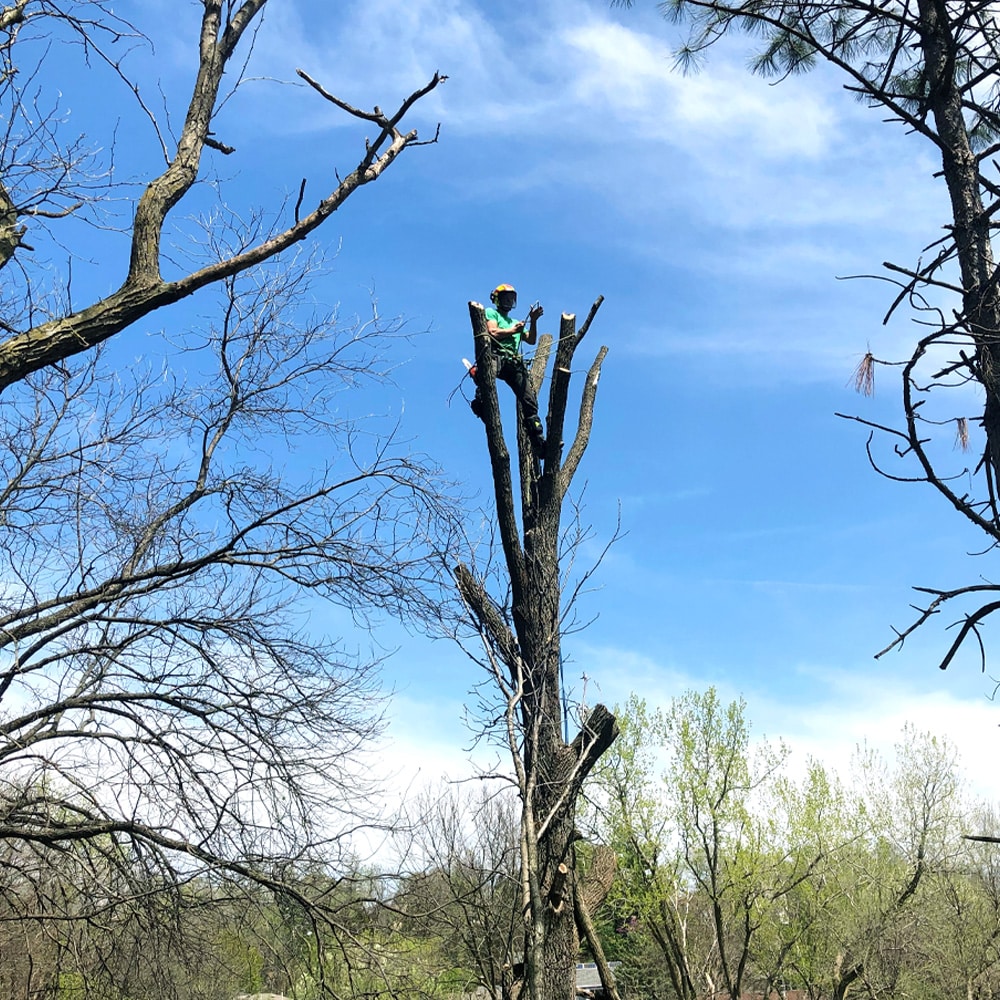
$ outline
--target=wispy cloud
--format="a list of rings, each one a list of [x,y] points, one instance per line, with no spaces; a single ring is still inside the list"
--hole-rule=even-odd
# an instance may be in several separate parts
[[[748,76],[744,68],[723,61],[709,74],[683,75],[675,69],[671,48],[666,39],[645,34],[595,15],[587,24],[564,31],[561,39],[573,57],[568,61],[575,75],[568,92],[575,107],[584,108],[603,124],[616,124],[648,140],[677,147],[695,155],[701,164],[716,173],[720,170],[719,144],[742,149],[744,157],[781,160],[790,155],[815,159],[825,155],[837,138],[837,120],[829,104],[818,92],[799,87],[776,88]]]
[[[594,0],[558,0],[543,7],[512,5],[502,11],[468,0],[370,0],[318,14],[301,3],[276,6],[257,44],[255,71],[289,80],[294,66],[302,66],[346,98],[365,102],[403,96],[439,69],[449,75],[448,83],[414,110],[416,122],[442,121],[448,154],[468,142],[487,143],[497,156],[516,157],[517,169],[493,172],[516,179],[521,190],[570,184],[594,189],[618,211],[649,222],[640,235],[675,224],[677,212],[722,231],[738,232],[778,226],[793,234],[768,250],[775,270],[793,259],[802,267],[828,265],[839,256],[814,239],[794,239],[795,228],[858,223],[859,217],[883,228],[926,232],[926,190],[899,184],[901,151],[919,156],[919,147],[902,145],[864,109],[847,99],[822,71],[775,85],[747,73],[741,49],[713,51],[708,71],[686,75],[675,70],[668,26],[625,16]],[[320,104],[302,102],[300,111],[261,119],[265,129],[326,128],[337,119]],[[701,255],[708,267],[719,267],[708,240]],[[762,267],[760,246],[744,257]],[[499,197],[495,175],[482,182]],[[469,169],[465,183],[477,185],[477,172]],[[650,254],[663,251],[655,239],[647,244]]]

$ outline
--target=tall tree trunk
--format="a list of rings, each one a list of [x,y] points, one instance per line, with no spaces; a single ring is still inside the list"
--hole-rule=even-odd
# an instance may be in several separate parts
[[[489,597],[480,579],[462,563],[455,569],[458,587],[484,640],[496,683],[506,705],[505,726],[522,802],[522,874],[525,914],[525,985],[532,1000],[572,1000],[575,993],[576,936],[574,851],[576,802],[585,776],[618,734],[614,716],[601,704],[590,711],[572,742],[564,739],[561,682],[561,624],[564,614],[559,572],[562,504],[589,439],[597,384],[606,349],[600,349],[583,386],[577,432],[564,461],[563,435],[573,357],[600,305],[599,298],[578,333],[574,315],[562,315],[548,403],[546,444],[541,459],[536,456],[519,416],[517,429],[520,494],[520,528],[515,504],[510,456],[503,433],[495,380],[495,361],[481,304],[470,303],[480,390],[494,486],[497,522],[510,583],[510,607],[503,608]],[[530,375],[536,392],[552,352],[552,337],[541,338]]]
[[[942,171],[948,190],[953,216],[953,236],[962,280],[964,321],[976,344],[976,374],[985,391],[984,427],[987,437],[987,457],[992,469],[994,486],[1000,479],[1000,312],[999,276],[993,261],[989,227],[995,213],[985,210],[982,199],[980,169],[964,114],[963,95],[955,76],[957,49],[952,21],[944,0],[919,0],[921,39],[925,68],[927,105],[936,127],[942,159]]]

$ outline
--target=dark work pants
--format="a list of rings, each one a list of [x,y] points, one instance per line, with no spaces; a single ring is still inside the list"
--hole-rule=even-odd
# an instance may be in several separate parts
[[[503,381],[511,388],[522,407],[526,423],[531,427],[538,419],[538,406],[537,399],[530,386],[527,368],[520,357],[496,351],[495,356],[497,364],[497,379]],[[476,402],[481,404],[481,392],[477,384],[475,398]]]

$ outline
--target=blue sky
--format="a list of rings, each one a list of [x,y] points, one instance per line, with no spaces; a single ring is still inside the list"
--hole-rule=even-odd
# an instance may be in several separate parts
[[[672,71],[672,29],[651,10],[611,11],[602,3],[567,2],[508,5],[437,3],[369,3],[317,44],[322,77],[339,93],[351,93],[371,65],[395,67],[385,79],[402,90],[440,67],[451,78],[423,111],[442,123],[442,143],[412,156],[372,198],[374,215],[344,223],[343,266],[376,279],[382,303],[431,333],[400,380],[409,427],[448,470],[485,490],[487,469],[480,427],[459,408],[442,407],[467,344],[465,304],[502,279],[544,302],[550,322],[561,309],[583,314],[599,292],[608,298],[591,336],[611,349],[602,378],[595,431],[585,467],[587,513],[600,540],[610,533],[619,505],[626,535],[605,561],[586,609],[600,614],[591,629],[567,643],[569,677],[588,675],[588,699],[622,700],[633,690],[661,702],[694,684],[746,696],[757,729],[842,766],[856,742],[892,743],[906,719],[956,739],[975,784],[989,789],[998,720],[986,681],[969,660],[941,675],[934,663],[947,638],[938,626],[878,662],[872,657],[910,617],[911,584],[956,584],[989,572],[987,560],[964,557],[981,542],[928,490],[881,481],[867,465],[862,428],[834,418],[836,410],[888,421],[897,414],[894,372],[881,371],[874,400],[858,398],[849,383],[853,368],[868,345],[881,357],[900,357],[915,333],[909,320],[880,325],[893,293],[881,282],[837,281],[837,276],[876,272],[884,259],[911,264],[947,217],[931,151],[858,105],[824,71],[774,87],[747,75],[743,45],[718,51],[693,78]],[[405,760],[416,744],[429,763],[455,772],[455,723],[473,669],[450,649],[408,642],[387,669],[397,688],[394,736]]]
[[[1000,710],[986,699],[992,686],[968,657],[943,674],[935,666],[948,641],[942,620],[878,662],[872,658],[910,618],[911,584],[956,586],[990,574],[993,557],[969,558],[983,541],[925,487],[886,482],[867,463],[863,428],[834,417],[836,410],[893,423],[899,410],[896,374],[882,369],[872,400],[854,395],[851,373],[868,346],[881,358],[902,358],[917,330],[905,315],[881,325],[894,290],[880,282],[837,279],[877,272],[883,259],[911,266],[947,220],[947,202],[931,149],[854,102],[827,70],[772,86],[748,75],[743,43],[721,46],[694,77],[673,71],[671,52],[679,37],[649,3],[623,12],[597,0],[491,3],[468,0],[273,0],[258,41],[247,85],[219,116],[215,134],[239,152],[216,165],[231,204],[275,205],[308,175],[311,192],[322,191],[334,167],[350,170],[364,132],[293,81],[297,66],[355,105],[390,107],[440,69],[449,80],[414,110],[412,123],[428,136],[440,121],[440,142],[408,152],[320,231],[319,240],[340,252],[323,294],[346,314],[366,312],[374,288],[383,314],[403,316],[415,339],[400,346],[397,386],[388,405],[401,416],[403,433],[485,506],[490,482],[482,429],[459,396],[449,399],[472,349],[466,304],[502,281],[517,285],[522,305],[541,299],[550,331],[562,311],[584,315],[599,293],[607,298],[589,338],[608,345],[591,445],[581,472],[595,556],[620,517],[625,536],[608,554],[582,607],[596,622],[567,642],[567,676],[593,700],[623,701],[633,690],[660,704],[690,686],[718,685],[724,696],[744,695],[756,730],[841,767],[859,740],[891,745],[906,720],[954,739],[975,787],[991,792]],[[381,762],[387,771],[456,776],[465,770],[462,706],[476,670],[458,649],[386,628],[382,641],[399,649],[384,668],[393,722]],[[145,0],[135,5],[143,24],[178,23],[156,46],[155,70],[167,98],[181,94],[194,48],[197,6]],[[155,162],[155,143],[138,129],[128,155]]]

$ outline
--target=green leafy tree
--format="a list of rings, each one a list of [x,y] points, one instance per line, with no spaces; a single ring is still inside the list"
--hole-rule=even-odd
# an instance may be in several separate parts
[[[784,775],[785,752],[752,740],[742,701],[723,705],[711,690],[676,698],[666,711],[651,710],[635,698],[618,714],[623,734],[598,771],[592,817],[619,855],[619,875],[610,899],[624,943],[620,950],[632,988],[645,996],[674,996],[688,1000],[798,989],[817,1000],[865,995],[918,995],[925,952],[932,940],[955,953],[951,967],[961,983],[990,981],[991,919],[971,938],[980,944],[980,961],[968,963],[951,930],[934,936],[946,914],[964,903],[987,918],[991,907],[988,878],[966,869],[959,833],[964,815],[954,750],[946,743],[907,728],[892,763],[870,750],[860,753],[855,785],[847,788],[814,761],[800,781]]]
[[[634,697],[616,713],[621,733],[612,751],[603,758],[588,789],[592,804],[588,818],[598,838],[602,838],[617,852],[618,872],[608,901],[613,931],[619,938],[617,953],[624,962],[633,986],[658,996],[667,988],[681,1000],[695,1000],[704,980],[694,942],[704,925],[692,917],[692,894],[681,888],[684,882],[673,817],[657,773],[662,763],[659,753],[667,734],[663,712],[649,709],[645,702]]]
[[[832,905],[827,908],[827,930],[835,946],[830,995],[839,1000],[855,990],[878,991],[903,989],[910,970],[908,956],[920,934],[927,898],[933,894],[933,876],[949,867],[957,855],[962,806],[955,749],[946,742],[907,726],[896,748],[895,760],[891,762],[869,749],[859,754],[859,801],[857,835],[841,852],[833,875],[839,883]]]
[[[621,714],[623,734],[600,774],[601,799],[607,810],[611,842],[619,852],[620,874],[614,902],[627,928],[632,917],[646,928],[666,969],[672,991],[684,1000],[720,993],[736,998],[761,978],[764,952],[773,951],[770,979],[777,982],[788,943],[774,937],[787,898],[817,865],[823,848],[790,841],[790,804],[781,798],[778,772],[786,751],[763,744],[752,748],[743,702],[722,703],[713,688],[703,693],[691,692],[675,700],[665,712],[653,711],[634,699]],[[659,760],[663,777],[655,777]]]
[[[925,932],[908,958],[908,964],[921,990],[913,994],[929,997],[986,997],[1000,993],[1000,850],[997,843],[963,840],[960,850],[943,869],[934,873],[931,879],[932,886],[922,903]],[[979,806],[964,816],[963,827],[977,831],[977,836],[998,834],[995,808]]]

